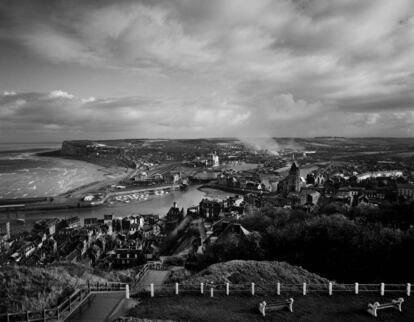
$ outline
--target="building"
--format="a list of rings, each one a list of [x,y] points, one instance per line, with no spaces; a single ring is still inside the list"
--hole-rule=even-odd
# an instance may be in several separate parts
[[[397,184],[397,188],[398,194],[399,197],[412,198],[414,197],[414,184]]]
[[[64,220],[62,225],[68,228],[77,228],[81,226],[81,223],[79,217],[75,216]]]
[[[121,248],[115,250],[115,254],[113,262],[113,265],[117,267],[124,267],[137,266],[143,264],[145,260],[144,257],[142,250],[141,250],[134,248]]]
[[[98,219],[96,218],[85,218],[84,221],[84,226],[92,226],[97,224],[98,223]]]
[[[184,210],[183,208],[180,210],[175,201],[172,206],[169,210],[165,218],[165,230],[168,232],[174,230],[184,217]]]
[[[167,176],[166,180],[168,183],[177,184],[181,179],[181,173],[179,172],[172,172]]]
[[[212,220],[216,220],[218,219],[223,207],[222,203],[216,200],[202,199],[199,205],[199,215],[203,218],[204,218]]]
[[[317,204],[321,194],[317,191],[313,190],[302,190],[300,194],[300,203],[303,207],[305,205],[310,206],[314,206]]]
[[[218,167],[219,165],[219,157],[216,153],[216,152],[209,154],[209,159],[207,160],[207,164],[205,165],[213,167]]]
[[[108,225],[112,225],[113,215],[111,214],[104,214],[104,224]]]
[[[301,186],[300,167],[296,164],[295,160],[291,166],[288,176],[279,183],[278,187],[278,191],[285,194],[293,193],[297,193],[300,192]]]
[[[55,218],[50,218],[52,219],[45,219],[37,221],[34,226],[34,231],[39,232],[43,232],[47,234],[48,235],[54,235],[56,232],[57,224],[59,223],[59,219]]]
[[[8,221],[6,222],[1,222],[0,225],[0,238],[9,239],[11,235],[10,230],[10,222]]]
[[[401,177],[403,176],[403,172],[399,170],[390,170],[386,171],[378,171],[362,173],[362,174],[356,176],[357,183],[368,179],[375,178],[381,178],[379,177],[386,178],[392,178]]]

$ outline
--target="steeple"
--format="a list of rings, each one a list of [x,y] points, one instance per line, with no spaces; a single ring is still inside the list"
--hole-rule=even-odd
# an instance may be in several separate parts
[[[290,167],[289,174],[291,175],[299,177],[300,175],[300,170],[298,165],[294,159],[294,156],[293,158],[291,168]]]

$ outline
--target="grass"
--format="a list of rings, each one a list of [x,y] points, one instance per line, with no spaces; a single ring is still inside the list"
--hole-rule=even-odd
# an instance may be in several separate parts
[[[256,282],[254,283],[273,284],[279,282],[285,284],[300,284],[304,282],[315,284],[328,284],[328,280],[316,274],[310,272],[300,267],[291,265],[285,262],[270,261],[236,260],[214,264],[189,278],[184,276],[185,280],[181,281],[177,280],[181,283],[190,285],[194,284],[198,285],[202,282],[214,281],[216,283],[230,283],[234,284]],[[175,281],[173,276],[171,281]]]
[[[0,267],[0,313],[7,312],[18,312],[30,310],[39,310],[52,307],[58,304],[61,299],[70,294],[82,285],[86,285],[88,281],[92,283],[118,282],[129,282],[135,274],[134,272],[124,271],[117,272],[115,271],[107,272],[93,269],[89,267],[82,265],[66,263],[61,263],[40,267],[10,266]]]
[[[135,308],[131,309],[128,315],[143,319],[160,319],[182,321],[193,321],[197,322],[206,321],[307,321],[315,322],[332,321],[414,321],[414,298],[402,296],[406,301],[402,304],[403,313],[392,309],[380,310],[376,319],[366,312],[367,304],[375,302],[385,303],[402,295],[388,296],[382,297],[376,294],[363,294],[359,295],[343,294],[336,294],[332,296],[322,295],[294,296],[294,312],[290,314],[288,310],[273,312],[265,317],[261,316],[258,311],[258,303],[263,300],[267,300],[271,298],[264,296],[232,295],[228,296],[220,295],[213,298],[199,295],[186,295],[150,298],[146,297],[139,299],[140,303]]]

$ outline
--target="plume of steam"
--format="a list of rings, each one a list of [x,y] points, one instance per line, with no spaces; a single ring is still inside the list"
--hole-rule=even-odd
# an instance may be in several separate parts
[[[269,137],[240,137],[239,140],[243,143],[249,148],[255,151],[265,151],[265,150],[269,153],[273,155],[279,155],[279,153],[285,149],[287,149],[299,151],[304,150],[304,147],[291,138],[287,139],[280,139],[278,143],[277,139]]]
[[[275,155],[279,155],[280,147],[278,143],[272,138],[258,137],[245,137],[241,138],[237,138],[248,147],[256,151],[262,151],[267,150],[269,154]]]

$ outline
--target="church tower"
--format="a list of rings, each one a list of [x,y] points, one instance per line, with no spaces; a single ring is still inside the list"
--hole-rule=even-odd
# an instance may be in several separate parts
[[[295,163],[297,162],[293,161],[292,165],[289,171],[289,174],[287,180],[288,192],[300,192],[300,185],[301,181],[300,176],[300,171],[299,166]]]

